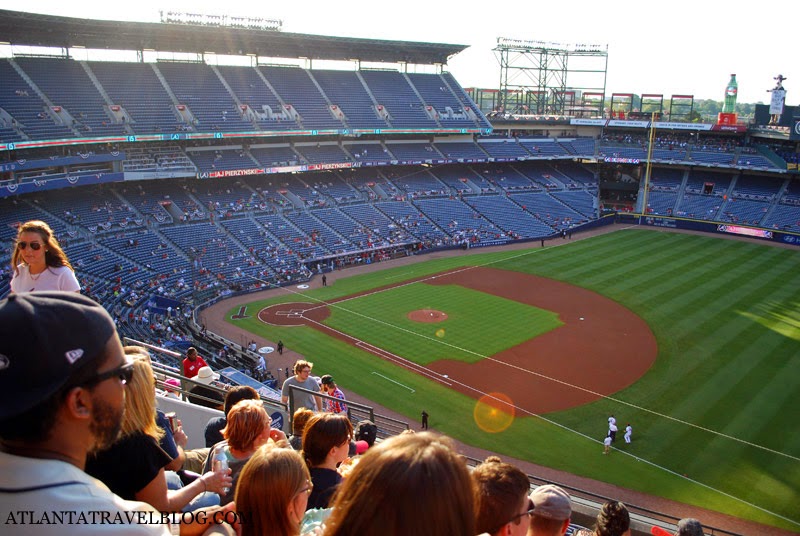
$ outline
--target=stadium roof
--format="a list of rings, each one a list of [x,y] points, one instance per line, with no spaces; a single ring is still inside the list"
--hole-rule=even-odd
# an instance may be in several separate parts
[[[356,59],[367,62],[429,64],[446,64],[449,57],[466,49],[468,45],[461,45],[335,37],[264,30],[192,25],[94,20],[0,10],[0,41],[14,45],[51,47],[126,50],[154,50],[167,52],[200,53],[207,51],[227,55],[250,55],[285,58],[306,58],[320,60],[347,60]]]

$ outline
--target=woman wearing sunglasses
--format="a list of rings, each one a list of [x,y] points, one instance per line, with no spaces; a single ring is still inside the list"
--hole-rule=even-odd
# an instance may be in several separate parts
[[[12,258],[13,275],[10,285],[12,292],[16,293],[59,290],[80,292],[80,286],[70,263],[48,224],[42,221],[33,220],[20,225]]]

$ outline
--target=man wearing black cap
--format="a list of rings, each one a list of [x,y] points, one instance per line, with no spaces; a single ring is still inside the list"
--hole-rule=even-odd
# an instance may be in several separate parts
[[[112,319],[102,306],[80,294],[68,292],[43,292],[9,296],[0,302],[0,516],[15,534],[95,534],[100,533],[171,534],[168,518],[145,503],[124,500],[112,493],[106,486],[83,471],[88,450],[108,445],[117,437],[125,405],[125,384],[131,377],[134,368],[126,359]]]
[[[320,384],[322,392],[327,395],[338,399],[336,400],[325,399],[325,410],[332,413],[347,413],[347,406],[344,402],[346,397],[336,384],[332,376],[326,374],[321,377]]]

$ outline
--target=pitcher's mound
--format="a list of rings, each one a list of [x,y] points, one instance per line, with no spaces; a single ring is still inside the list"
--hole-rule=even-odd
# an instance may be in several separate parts
[[[426,323],[435,323],[447,320],[448,316],[447,314],[441,311],[429,309],[422,309],[420,310],[411,311],[407,316],[411,321]]]

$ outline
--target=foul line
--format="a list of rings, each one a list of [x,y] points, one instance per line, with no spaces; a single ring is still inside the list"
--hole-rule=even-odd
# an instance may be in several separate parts
[[[405,385],[377,372],[373,371],[372,373],[373,375],[377,375],[389,381],[407,389],[413,393],[417,392],[415,390]]]
[[[361,298],[436,279],[457,274],[462,272],[532,255],[545,250],[533,249],[518,254],[429,276],[400,285],[385,289],[380,289],[332,303],[323,300],[286,287],[280,287],[288,292],[318,302],[318,306],[307,309],[310,311],[324,307],[338,308],[343,311],[378,323],[417,337],[461,351],[517,370],[535,376],[575,389],[660,417],[752,447],[800,462],[800,458],[680,419],[561,380],[514,365],[407,329],[363,314],[341,306],[341,304]],[[785,521],[800,526],[800,522],[781,515],[749,502],[709,485],[680,474],[673,470],[627,452],[615,450],[659,469]],[[516,410],[596,443],[603,443],[588,435],[521,407],[513,405]],[[451,385],[440,379],[442,375],[436,373],[439,378],[429,375],[430,369],[391,353],[398,361],[389,359],[431,378],[446,384]],[[507,404],[507,400],[500,400],[490,394],[452,378],[447,378],[452,382],[481,395]],[[352,340],[359,340],[350,335],[324,325],[325,330],[335,331]],[[322,325],[322,323],[305,318],[307,321]]]

